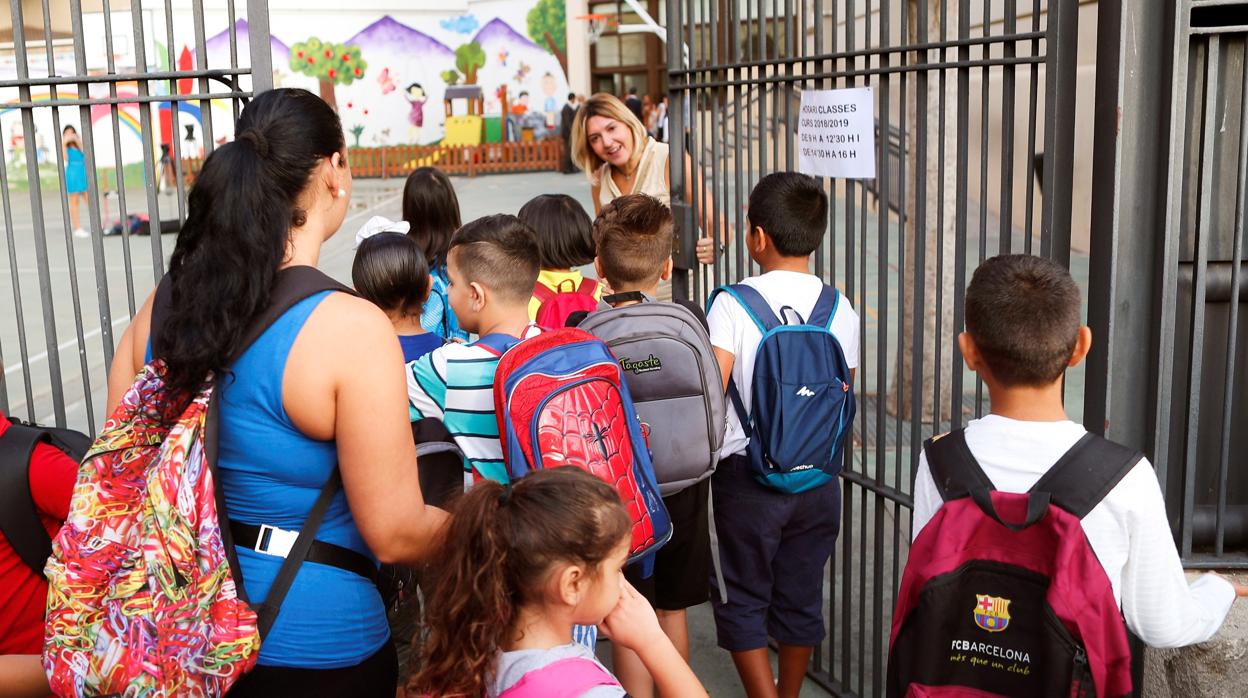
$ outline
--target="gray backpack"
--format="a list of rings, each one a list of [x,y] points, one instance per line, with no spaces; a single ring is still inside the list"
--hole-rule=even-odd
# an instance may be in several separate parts
[[[725,402],[721,376],[708,335],[698,318],[688,309],[669,302],[646,302],[633,305],[594,311],[578,326],[605,341],[620,364],[638,416],[649,429],[648,439],[656,478],[663,496],[678,492],[710,476],[716,465],[726,426]]]

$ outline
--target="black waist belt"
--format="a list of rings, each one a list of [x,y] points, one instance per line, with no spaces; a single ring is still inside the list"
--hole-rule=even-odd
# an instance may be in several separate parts
[[[247,548],[265,554],[284,559],[294,539],[298,535],[298,531],[286,531],[265,525],[254,525],[231,521],[230,528],[234,545],[239,548]],[[359,552],[334,544],[314,539],[304,561],[336,567],[359,575],[375,583],[377,579],[377,568],[374,562]]]

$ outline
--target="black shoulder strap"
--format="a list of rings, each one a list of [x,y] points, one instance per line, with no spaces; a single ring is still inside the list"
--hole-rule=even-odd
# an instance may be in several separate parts
[[[993,490],[995,487],[971,453],[966,443],[963,429],[959,429],[942,436],[933,437],[924,443],[924,451],[931,474],[943,501],[948,501],[968,496],[975,489]]]
[[[315,538],[316,533],[334,496],[341,487],[341,474],[336,466],[322,489],[291,550],[282,563],[264,602],[258,605],[252,602],[258,613],[258,630],[263,640],[275,622],[282,603]],[[355,292],[312,267],[296,266],[280,270],[269,306],[255,320],[234,355],[239,356],[265,332],[281,316],[300,301],[323,291]],[[221,532],[231,571],[237,584],[240,596],[246,597],[241,571],[231,535],[223,488],[215,487],[217,508],[221,521]],[[215,481],[221,481],[217,468],[219,415],[219,391],[213,391],[206,419],[205,449],[207,460]]]
[[[1084,436],[1053,465],[1033,486],[1030,492],[1046,492],[1050,494],[1050,501],[1080,519],[1092,511],[1143,457],[1142,453],[1090,433]]]
[[[52,542],[38,514],[29,483],[29,464],[36,446],[40,443],[51,443],[48,435],[44,430],[12,424],[0,439],[0,530],[20,559],[38,575],[42,577],[46,563],[52,552]]]

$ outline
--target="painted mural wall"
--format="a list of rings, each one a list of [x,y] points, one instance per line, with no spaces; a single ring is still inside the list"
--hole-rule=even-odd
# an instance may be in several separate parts
[[[569,86],[561,60],[565,33],[564,0],[453,0],[441,3],[384,3],[383,10],[370,10],[368,0],[361,0],[354,9],[308,11],[296,0],[270,0],[271,49],[275,86],[307,88],[337,105],[348,145],[438,144],[445,136],[444,92],[449,84],[477,84],[483,89],[485,117],[502,116],[501,88],[505,88],[510,107],[527,104],[525,123],[539,128],[554,127]],[[168,23],[160,12],[144,11],[145,35],[143,45],[150,71],[197,67],[193,17],[188,11],[174,9]],[[111,67],[119,73],[135,69],[137,60],[129,11],[114,16],[109,47],[103,14],[84,16],[88,71],[103,73]],[[248,21],[239,17],[232,28],[224,10],[205,10],[206,67],[229,68],[233,58],[243,67],[248,67]],[[184,153],[202,153],[205,117],[199,103],[178,103],[178,134],[172,132],[171,102],[162,102],[152,115],[157,144],[177,138]],[[89,117],[94,127],[96,161],[101,168],[114,165],[113,116],[109,107],[97,105],[87,110],[60,108],[60,123],[78,126]],[[124,163],[143,161],[140,112],[135,104],[124,104],[116,117]],[[0,142],[8,162],[22,162],[25,139],[19,112],[0,104]],[[39,158],[53,161],[60,134],[53,135],[52,110],[37,110],[35,141],[41,144]],[[234,115],[230,102],[221,101],[211,104],[212,137],[220,143],[232,137]],[[60,74],[72,73],[75,57],[71,46],[53,55],[53,67]],[[13,55],[0,55],[0,80],[18,76]],[[32,56],[31,75],[48,75],[47,57]],[[20,98],[15,88],[0,89],[0,103],[14,104]],[[175,86],[180,94],[199,92],[199,83],[184,79]],[[137,85],[119,85],[119,96],[137,95]],[[51,92],[36,87],[32,99],[46,102]],[[59,88],[64,98],[77,98],[77,86]],[[455,114],[467,113],[467,103],[460,99],[453,105]],[[107,95],[107,86],[92,86],[92,94]],[[168,90],[167,84],[152,83],[152,90]],[[174,26],[172,42],[166,27]]]

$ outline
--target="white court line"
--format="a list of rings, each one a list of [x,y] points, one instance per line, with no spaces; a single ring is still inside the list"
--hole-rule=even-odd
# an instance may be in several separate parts
[[[59,344],[56,351],[58,355],[78,345],[78,341],[76,337]],[[29,358],[26,363],[33,365],[39,362],[47,360],[49,354],[46,350]],[[19,362],[18,364],[5,369],[5,376],[17,375],[24,372],[23,365]],[[83,339],[84,344],[89,339],[99,336],[102,332],[102,328],[97,328],[84,334]],[[121,324],[130,322],[131,318],[127,316],[118,318],[111,323],[112,328],[116,329]]]

